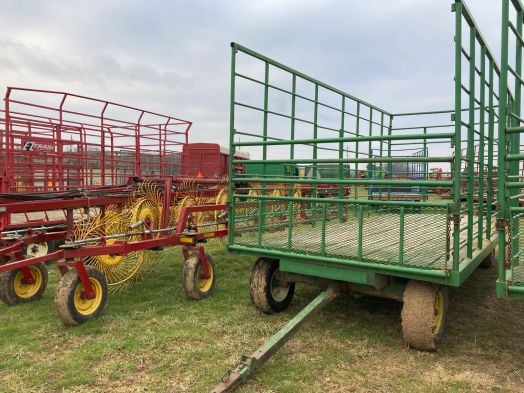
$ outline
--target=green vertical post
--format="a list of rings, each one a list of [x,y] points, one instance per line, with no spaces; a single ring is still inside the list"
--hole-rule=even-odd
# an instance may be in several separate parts
[[[356,117],[356,134],[357,140],[360,134],[360,102],[357,102]],[[355,169],[355,176],[358,177],[359,167],[358,169],[359,149],[360,143],[357,141],[355,143],[355,156],[356,160]],[[358,193],[359,189],[357,184],[355,184],[354,189],[354,199],[356,200],[358,197]]]
[[[501,46],[501,69],[499,81],[499,110],[498,133],[498,155],[497,186],[497,200],[499,207],[497,217],[499,224],[497,227],[498,233],[498,273],[497,294],[501,297],[506,297],[506,272],[505,268],[506,258],[506,220],[509,218],[507,205],[505,188],[506,164],[505,158],[506,152],[506,126],[508,98],[508,90],[507,86],[508,80],[508,43],[509,39],[508,35],[509,31],[509,0],[502,0],[502,23]]]
[[[317,140],[318,134],[318,93],[319,87],[317,82],[315,85],[314,116],[313,133],[313,139]],[[317,212],[317,203],[313,201],[312,204],[312,226],[316,226]],[[318,156],[318,143],[315,142],[313,148],[313,159],[317,160]],[[316,160],[313,164],[313,178],[317,179],[318,175],[317,162],[316,164]],[[313,184],[312,197],[317,199],[318,192],[318,188],[317,184]]]
[[[294,221],[293,216],[294,218],[294,212],[293,201],[289,201],[289,206],[288,227],[288,234],[287,245],[288,251],[291,251],[292,247],[292,234]]]
[[[372,127],[373,109],[369,107],[369,117],[370,115],[369,121],[368,134],[369,138],[368,147],[368,158],[373,158],[372,149],[372,143],[371,139],[372,133]],[[374,179],[376,175],[376,171],[375,166],[370,159],[370,163],[367,165],[368,169],[368,175],[370,171],[371,173],[371,177]],[[369,185],[368,188],[368,199],[371,199],[371,195],[373,187],[373,185]]]
[[[388,153],[388,158],[390,158],[391,160],[392,154],[392,141],[388,139],[387,143]],[[389,118],[388,136],[392,136],[392,128],[393,116],[389,116]],[[392,173],[392,162],[388,163],[388,173]],[[388,200],[391,200],[391,187],[388,186]]]
[[[296,120],[295,116],[296,112],[296,74],[292,73],[292,87],[291,96],[292,100],[291,105],[291,124],[290,137],[293,141],[295,137],[295,124]],[[290,182],[288,189],[288,195],[293,197],[294,193],[294,185]],[[295,144],[290,144],[290,159],[294,159]],[[292,212],[290,207],[290,217],[292,217]],[[300,185],[297,186],[300,187]]]
[[[339,144],[339,153],[338,157],[340,161],[339,160],[339,164],[338,171],[339,179],[342,179],[344,175],[344,165],[343,161],[344,155],[344,146],[342,140]],[[340,138],[344,138],[345,120],[345,96],[342,94],[341,113],[340,129],[339,134]],[[340,202],[338,205],[338,216],[339,222],[343,222],[343,206]],[[344,195],[344,185],[340,184],[338,186],[338,198],[342,199]]]
[[[482,45],[481,50],[480,79],[480,94],[479,137],[479,158],[478,173],[479,171],[478,179],[479,183],[478,188],[478,218],[477,223],[478,227],[477,234],[477,248],[481,250],[483,246],[484,224],[485,215],[484,208],[484,181],[485,177],[484,168],[484,160],[485,140],[484,136],[485,132],[485,84],[486,80],[485,75],[485,69],[486,49]]]
[[[519,117],[521,114],[521,90],[522,86],[521,82],[522,78],[522,45],[519,38],[516,38],[515,65],[514,70],[519,77],[515,79],[515,96],[513,104],[513,113]],[[514,235],[514,239],[512,239],[512,252],[513,258],[519,254],[520,226],[520,218],[518,215],[511,220],[512,232]],[[511,154],[520,154],[520,133],[513,133],[511,144],[512,148]],[[518,36],[522,38],[523,15],[521,10],[517,10],[516,17],[516,28]],[[511,202],[510,203],[512,207],[519,207],[519,201],[518,194],[520,193],[520,189],[510,189]],[[520,182],[519,174],[520,170],[519,166],[522,161],[514,160],[511,164],[510,175],[515,176]],[[513,126],[519,126],[520,124],[517,119],[513,119]],[[512,268],[514,267],[514,263],[512,261]]]
[[[267,138],[268,130],[268,113],[269,91],[269,63],[267,60],[263,63],[265,64],[264,79],[264,97],[263,120],[263,142],[265,142],[269,139]],[[259,228],[265,227],[266,221],[266,207],[267,201],[260,200],[262,201],[261,208],[259,212]],[[266,163],[267,157],[267,145],[263,143],[262,150],[262,159],[265,161],[262,165],[262,177],[267,179],[267,167]],[[261,195],[266,195],[267,191],[267,183],[263,182],[261,186]]]
[[[495,119],[494,98],[494,68],[493,61],[490,59],[489,66],[489,83],[488,98],[489,96],[488,105],[489,109],[488,126],[488,154],[487,163],[488,167],[487,176],[487,193],[486,202],[487,200],[486,213],[487,220],[486,223],[486,238],[491,240],[491,235],[492,225],[491,221],[493,198],[493,149],[495,141],[494,134]]]
[[[475,176],[474,170],[475,168],[475,97],[475,63],[476,55],[475,51],[476,41],[476,28],[470,27],[469,66],[469,98],[468,113],[469,111],[467,138],[467,166],[468,170],[467,189],[467,242],[466,253],[468,258],[472,258],[473,250],[473,240],[474,218],[475,211],[474,200]]]
[[[237,50],[234,44],[232,44],[231,62],[230,89],[230,141],[229,139],[230,152],[235,153],[235,148],[234,140],[235,132],[235,85],[236,63],[236,56]],[[235,210],[235,198],[231,197],[229,199],[228,215],[229,219],[228,228],[228,244],[234,244]],[[234,184],[235,179],[233,160],[229,158],[228,167],[229,182],[228,187],[228,195],[233,196],[235,188]]]
[[[326,236],[326,225],[327,219],[326,215],[327,211],[327,204],[323,202],[322,207],[322,211],[321,234],[321,238],[320,249],[321,255],[325,256],[326,254],[325,246]]]
[[[423,173],[424,171],[423,178],[425,180],[427,180],[427,176],[429,171],[429,162],[425,162],[421,165],[423,165]],[[428,155],[427,139],[423,139],[423,157],[427,157]],[[427,187],[423,187],[422,190],[423,200],[426,201],[427,199]],[[424,135],[428,134],[427,133],[427,127],[424,127],[423,132]]]
[[[405,227],[404,223],[405,215],[405,210],[404,206],[400,206],[400,220],[399,225],[400,229],[399,250],[399,264],[403,265],[404,259],[404,235]]]
[[[363,246],[363,223],[364,219],[363,212],[363,205],[359,205],[358,208],[358,252],[357,250],[359,260],[362,260],[363,252],[362,248]]]
[[[455,109],[454,113],[455,133],[453,142],[454,146],[454,159],[452,168],[453,186],[452,190],[453,198],[453,212],[454,218],[453,241],[453,270],[458,271],[459,267],[460,232],[461,184],[461,144],[462,122],[461,110],[462,80],[462,3],[454,3],[453,8],[455,15]]]

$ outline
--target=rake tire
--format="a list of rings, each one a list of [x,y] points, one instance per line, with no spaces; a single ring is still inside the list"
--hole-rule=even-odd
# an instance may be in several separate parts
[[[12,306],[40,299],[43,295],[47,286],[48,278],[48,272],[44,263],[40,263],[28,266],[35,281],[33,284],[23,284],[23,274],[20,269],[16,269],[0,273],[0,298],[7,306]]]
[[[74,326],[85,322],[90,319],[97,317],[104,309],[107,299],[108,288],[106,279],[102,272],[91,266],[84,266],[95,290],[95,299],[82,299],[83,285],[75,269],[69,270],[60,280],[56,292],[54,301],[56,310],[61,321],[66,325]]]
[[[201,270],[202,266],[200,255],[198,252],[194,252],[186,259],[183,270],[183,287],[186,297],[195,300],[201,300],[211,295],[216,285],[216,270],[214,261],[211,255],[206,252],[206,258],[208,265],[210,274],[210,278],[202,278],[202,274]]]

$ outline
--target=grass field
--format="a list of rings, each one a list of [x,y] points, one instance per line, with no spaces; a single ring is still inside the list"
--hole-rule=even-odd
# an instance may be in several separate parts
[[[186,300],[182,293],[182,257],[178,249],[154,253],[152,263],[144,270],[143,279],[118,293],[110,295],[104,315],[81,326],[70,328],[63,327],[55,314],[53,300],[58,274],[55,268],[51,269],[49,287],[42,300],[16,307],[0,306],[0,391],[13,392],[65,391],[80,392],[207,392],[218,382],[225,371],[236,363],[242,353],[250,353],[318,294],[318,288],[299,286],[291,308],[279,315],[262,315],[251,306],[248,291],[248,278],[254,258],[227,255],[221,242],[208,245],[217,262],[218,282],[214,296],[201,302]],[[450,290],[449,319],[445,338],[437,353],[423,353],[407,349],[403,343],[400,325],[400,304],[390,300],[342,295],[305,326],[240,392],[508,392],[524,392],[524,302],[496,300],[494,286],[496,273],[494,268],[476,271],[462,288]]]

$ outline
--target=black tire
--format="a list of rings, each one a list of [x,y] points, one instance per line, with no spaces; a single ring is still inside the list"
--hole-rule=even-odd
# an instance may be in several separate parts
[[[405,340],[409,347],[426,351],[435,351],[444,334],[448,303],[448,292],[447,287],[436,284],[412,280],[408,282],[405,289],[403,298],[404,302],[402,310],[402,327]]]
[[[0,299],[7,305],[11,306],[32,301],[41,298],[47,286],[48,278],[48,272],[44,263],[37,264],[28,266],[28,267],[35,282],[28,284],[23,283],[24,277],[22,271],[19,269],[12,270],[0,273]]]
[[[214,290],[216,282],[216,273],[215,264],[211,255],[206,252],[206,259],[208,264],[210,276],[207,278],[203,277],[202,266],[200,255],[198,252],[194,252],[185,261],[183,272],[183,286],[186,297],[197,300],[203,299],[209,296]]]
[[[71,269],[61,278],[56,291],[54,302],[59,317],[64,324],[73,326],[78,325],[90,319],[97,317],[104,309],[107,299],[108,288],[106,279],[102,272],[91,266],[84,266],[95,290],[95,299],[82,299],[83,285],[75,269]]]
[[[293,298],[295,287],[295,283],[290,283],[285,287],[278,285],[279,261],[277,260],[265,258],[259,258],[253,267],[250,280],[250,295],[252,303],[259,310],[267,314],[278,313],[288,308]]]
[[[484,260],[480,263],[479,267],[486,269],[489,269],[496,261],[495,250],[492,251],[492,252],[488,254]]]

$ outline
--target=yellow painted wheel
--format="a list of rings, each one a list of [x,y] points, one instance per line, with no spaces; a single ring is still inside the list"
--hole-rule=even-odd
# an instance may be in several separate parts
[[[433,330],[433,334],[436,335],[442,330],[444,321],[444,296],[441,291],[438,291],[435,297],[434,306]]]
[[[25,277],[21,269],[18,269],[0,273],[0,298],[6,305],[15,305],[21,303],[28,302],[42,297],[47,285],[48,277],[47,269],[44,263],[41,263],[33,265],[27,267],[32,279],[28,281]]]
[[[93,314],[100,306],[103,297],[102,292],[102,285],[96,278],[90,277],[90,281],[94,291],[95,296],[91,299],[86,298],[84,295],[85,290],[82,283],[76,286],[74,297],[74,304],[75,308],[79,314],[86,316]]]
[[[226,189],[222,189],[217,195],[215,202],[216,205],[222,205],[227,203],[228,201],[228,190]],[[214,213],[214,217],[215,221],[217,221],[220,214],[224,213],[223,212],[215,209]]]
[[[405,341],[410,347],[421,350],[432,351],[436,350],[438,344],[442,339],[444,334],[447,311],[448,297],[447,287],[421,281],[411,280],[408,283],[404,291],[404,302],[402,310],[402,326]]]
[[[79,240],[83,239],[129,232],[130,225],[147,217],[149,213],[155,214],[154,209],[149,207],[156,204],[146,201],[142,198],[135,202],[131,208],[127,209],[122,206],[113,205],[107,207],[103,215],[101,214],[97,217],[75,227],[75,239]],[[148,260],[146,251],[136,251],[126,255],[120,254],[108,254],[88,257],[83,260],[85,264],[94,267],[103,273],[107,281],[109,291],[116,291],[124,287],[136,279],[144,263]],[[113,239],[106,239],[106,244],[110,245],[123,240],[129,241],[138,240],[138,236],[128,236],[123,238]],[[98,244],[98,242],[93,242],[93,244]]]
[[[24,275],[22,271],[18,269],[14,282],[14,291],[17,296],[23,299],[28,299],[37,294],[43,284],[43,275],[41,271],[35,266],[29,266],[28,268],[33,278],[33,283],[25,283],[24,279]]]
[[[56,309],[59,317],[65,325],[77,325],[96,317],[103,311],[107,298],[108,288],[106,279],[103,273],[99,270],[91,266],[84,266],[88,275],[94,291],[94,297],[89,300],[86,296],[84,286],[75,269],[69,270],[61,279],[58,285],[54,300]]]
[[[200,300],[210,295],[214,289],[216,281],[215,265],[213,259],[209,253],[206,253],[206,257],[209,275],[205,276],[199,252],[193,252],[187,259],[184,266],[183,276],[184,280],[183,284],[185,293],[187,297],[197,300]]]

